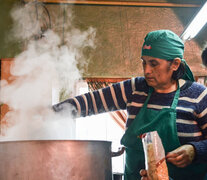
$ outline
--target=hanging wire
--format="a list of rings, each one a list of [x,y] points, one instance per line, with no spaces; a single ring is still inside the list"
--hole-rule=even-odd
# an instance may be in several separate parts
[[[47,5],[41,2],[39,2],[36,0],[31,2],[26,3],[25,1],[22,1],[22,3],[24,6],[28,5],[28,9],[31,21],[31,22],[35,22],[29,27],[28,31],[30,31],[32,27],[33,28],[39,24],[36,22],[41,22],[41,24],[40,31],[38,32],[34,35],[34,39],[39,39],[43,37],[44,37],[44,32],[52,28],[51,19],[49,11],[46,6]],[[34,11],[32,14],[32,10]],[[28,29],[28,26],[27,27]]]
[[[65,31],[65,27],[66,15],[66,8],[65,10],[66,5],[63,5],[64,8],[63,13],[63,18],[62,31],[62,45],[64,45],[65,44],[64,40],[65,36],[64,38],[65,34],[64,35]]]

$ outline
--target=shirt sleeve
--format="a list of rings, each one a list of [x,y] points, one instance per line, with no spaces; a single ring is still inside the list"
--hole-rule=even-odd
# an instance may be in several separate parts
[[[126,109],[126,105],[129,98],[132,93],[132,83],[130,78],[129,80],[123,81],[101,89],[83,94],[66,100],[53,106],[54,111],[58,112],[62,111],[66,109],[68,104],[72,105],[75,109],[73,113],[76,117],[83,117],[91,115],[98,114],[106,112],[119,110],[124,109]]]
[[[202,163],[203,162],[207,163],[207,102],[207,91],[206,87],[200,86],[198,91],[197,89],[196,92],[201,91],[202,91],[197,99],[197,112],[195,112],[195,113],[197,117],[197,122],[200,129],[202,133],[202,139],[204,139],[199,141],[193,142],[189,142],[190,145],[191,143],[194,147],[196,151],[196,154],[194,162]]]
[[[207,140],[201,140],[203,141],[193,142],[189,142],[189,144],[193,145],[196,151],[194,162],[197,163],[206,163],[207,161]]]

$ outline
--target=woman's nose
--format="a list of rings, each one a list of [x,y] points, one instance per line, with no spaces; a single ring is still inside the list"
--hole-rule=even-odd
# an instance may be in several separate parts
[[[151,72],[151,67],[150,66],[146,64],[146,65],[143,66],[144,73],[146,74],[150,74]]]

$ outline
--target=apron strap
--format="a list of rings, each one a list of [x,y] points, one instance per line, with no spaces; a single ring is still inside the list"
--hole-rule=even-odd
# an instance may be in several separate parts
[[[178,85],[173,101],[171,107],[172,109],[176,109],[178,102],[178,101],[180,94],[180,89],[179,82],[178,80]]]
[[[154,91],[153,87],[149,86],[149,90],[148,95],[143,105],[143,108],[147,108],[147,105],[153,91]]]

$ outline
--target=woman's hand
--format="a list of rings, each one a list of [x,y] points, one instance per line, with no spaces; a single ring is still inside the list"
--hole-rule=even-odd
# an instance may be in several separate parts
[[[191,164],[195,156],[195,150],[193,146],[189,144],[188,145],[184,145],[178,148],[173,151],[169,152],[166,156],[166,160],[171,163],[178,167],[182,167],[181,168],[185,167],[190,164]]]
[[[144,169],[141,169],[140,172],[141,177],[142,176],[141,180],[148,180],[147,173],[148,172]]]
[[[180,168],[185,167],[190,164],[191,164],[193,160],[195,157],[195,150],[193,146],[189,144],[190,145],[184,145],[178,148],[173,151],[169,152],[166,156],[166,160],[171,163],[175,165]],[[147,170],[143,169],[141,170],[140,171],[140,175],[142,176],[141,180],[149,180],[149,178],[147,176]]]

